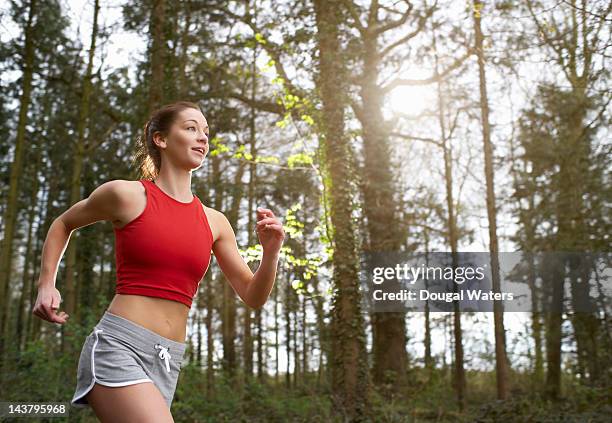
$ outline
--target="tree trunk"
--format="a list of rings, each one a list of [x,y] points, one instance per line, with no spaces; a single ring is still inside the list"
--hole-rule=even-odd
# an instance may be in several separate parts
[[[236,302],[236,293],[231,286],[228,280],[224,277],[225,280],[223,292],[224,303],[223,308],[223,343],[224,369],[233,381],[235,383],[239,382],[235,379],[237,367],[235,346],[237,309]],[[241,196],[239,192],[235,192],[232,197],[230,209],[227,214],[228,220],[234,229],[237,227],[237,223],[239,219],[239,208]],[[235,176],[233,185],[237,190],[240,185],[244,171],[244,165],[240,164]],[[248,312],[248,306],[246,311]]]
[[[429,300],[426,299],[424,311],[424,328],[425,332],[424,341],[425,352],[424,361],[425,367],[428,372],[428,377],[432,377],[433,370],[435,364],[431,352],[431,320],[430,315]],[[425,228],[424,234],[425,240],[424,247],[426,263],[425,264],[428,268],[429,264],[429,231]],[[427,278],[424,281],[426,291],[429,289]]]
[[[301,303],[301,319],[302,329],[301,333],[302,339],[302,366],[301,364],[302,372],[302,380],[305,385],[309,382],[306,380],[308,373],[308,351],[307,328],[306,303],[306,299],[302,296]]]
[[[549,309],[547,316],[546,351],[547,363],[546,386],[546,396],[552,399],[559,399],[561,392],[561,352],[562,330],[563,288],[563,281],[566,273],[562,270],[563,262],[555,257],[556,253],[552,251],[545,254],[542,276],[544,286],[550,287],[551,292],[549,296],[550,300]]]
[[[204,323],[206,328],[206,372],[205,376],[206,384],[206,396],[214,395],[215,390],[214,353],[214,341],[213,318],[215,311],[219,305],[215,300],[220,297],[219,288],[220,284],[215,282],[221,280],[212,271],[208,271],[205,277],[205,284],[204,288],[205,306],[206,315],[204,319]],[[211,170],[207,175],[206,186],[211,186],[220,187],[220,175],[219,168],[220,162],[219,158],[215,156],[211,156]],[[222,201],[222,191],[215,190],[214,200],[208,195],[204,196],[206,205],[210,204],[214,201],[214,206],[218,211],[221,207]]]
[[[295,306],[292,311],[293,317],[293,351],[294,373],[293,371],[294,379],[294,387],[299,387],[302,381],[301,379],[300,352],[298,348],[298,338],[300,321],[298,317],[299,316],[300,300],[299,296],[293,290],[292,295],[295,301]]]
[[[83,89],[79,113],[79,119],[77,125],[77,141],[74,147],[70,188],[70,206],[81,200],[81,183],[83,175],[82,169],[85,157],[88,153],[88,146],[85,139],[85,129],[88,121],[91,91],[92,70],[98,32],[98,18],[100,6],[98,0],[94,1],[94,12],[90,46],[86,73],[83,79]],[[78,314],[75,281],[76,254],[80,239],[77,232],[74,238],[68,245],[66,254],[65,299],[65,310],[68,315]]]
[[[396,190],[393,184],[393,179],[388,140],[388,134],[384,129],[384,120],[382,112],[382,92],[378,85],[380,54],[378,50],[378,37],[376,31],[368,31],[364,38],[364,67],[362,75],[361,97],[363,106],[363,113],[361,121],[363,132],[364,166],[363,171],[364,213],[367,218],[367,230],[369,242],[363,249],[367,252],[386,252],[397,251],[401,245],[402,240],[407,234],[400,230],[389,230],[389,228],[401,228],[395,210],[394,194]],[[372,378],[374,383],[380,386],[390,384],[392,392],[396,392],[407,383],[406,318],[406,312],[387,312],[381,313],[371,312],[370,316],[373,336],[373,365]],[[370,28],[378,25],[378,7],[374,7],[369,23]]]
[[[324,320],[324,300],[322,295],[317,295],[311,298],[311,299],[316,318],[316,326],[319,337],[319,366],[317,370],[317,386],[320,386],[324,372],[324,362],[329,365],[329,352],[330,348],[329,343],[328,328]],[[314,274],[312,278],[312,286],[315,293],[319,292],[319,282],[318,275]]]
[[[32,248],[32,237],[38,238],[36,232],[32,233],[35,227],[34,223],[39,206],[38,197],[40,187],[39,180],[36,176],[31,189],[32,194],[30,204],[28,239],[26,250],[26,257],[29,259],[24,264],[24,268],[22,280],[22,291],[20,296],[16,339],[19,339],[19,350],[25,347],[29,335],[30,321],[33,316],[32,311],[37,293],[37,284],[38,262],[35,258],[39,257],[39,250],[40,240],[35,240]],[[37,140],[33,147],[36,149],[35,162],[36,164],[34,174],[38,175],[40,167],[43,162],[43,144]],[[43,99],[42,112],[42,116],[49,116],[51,105],[51,98],[47,96]],[[49,129],[47,124],[45,129]]]
[[[285,346],[287,357],[286,369],[285,382],[287,390],[291,389],[291,371],[290,367],[291,361],[291,351],[292,353],[291,340],[292,333],[291,326],[291,314],[290,312],[292,299],[291,284],[291,272],[287,272],[287,276],[285,287],[285,303],[284,312],[286,333]]]
[[[531,295],[532,318],[531,323],[532,336],[534,340],[534,361],[534,393],[538,392],[542,384],[544,376],[542,344],[542,329],[541,318],[539,310],[539,297],[536,285],[536,271],[533,254],[530,253],[528,259],[529,272],[528,279],[528,283],[530,287]]]
[[[253,361],[254,341],[251,334],[252,322],[252,311],[248,308],[245,309],[244,330],[244,369],[246,377],[251,377],[253,373]],[[255,226],[254,217],[254,206],[253,208],[256,171],[255,164],[251,162],[249,165],[248,206],[248,210],[247,245],[252,245],[254,241],[253,234]],[[255,141],[256,139],[256,110],[252,105],[250,108],[249,131],[249,142],[250,152],[253,158],[256,151]],[[255,101],[256,91],[256,84],[257,80],[256,76],[257,68],[256,64],[257,54],[257,44],[254,45],[251,66],[251,93],[250,91],[251,100]],[[254,19],[256,20],[256,9]],[[258,309],[258,316],[261,314]],[[253,271],[257,269],[250,269]]]
[[[342,1],[332,1],[314,0],[314,6],[318,36],[319,58],[319,76],[317,81],[322,103],[322,114],[318,120],[322,130],[325,179],[330,194],[333,249],[333,281],[334,291],[331,314],[331,386],[333,411],[353,421],[361,419],[369,414],[368,387],[368,374],[363,317],[361,311],[361,294],[359,289],[357,243],[352,214],[352,201],[353,193],[351,185],[353,166],[349,142],[344,130],[344,109],[347,103],[346,73],[339,40],[339,26],[342,19],[340,13],[343,8]]]
[[[186,68],[188,61],[187,49],[191,45],[189,37],[189,31],[191,23],[191,17],[192,13],[191,0],[184,1],[183,9],[185,17],[185,21],[181,36],[181,45],[180,56],[178,60],[178,85],[177,89],[179,98],[185,98],[189,92],[188,79],[186,73]]]
[[[206,395],[213,395],[215,390],[214,377],[214,354],[213,321],[213,313],[215,309],[213,281],[214,280],[211,274],[207,279],[207,283],[205,287],[206,297],[206,315],[205,320],[207,349],[206,350]]]
[[[28,120],[28,114],[31,98],[32,83],[34,60],[34,42],[33,25],[34,17],[37,11],[37,4],[35,0],[30,1],[27,21],[25,29],[24,54],[22,84],[22,92],[20,98],[19,114],[13,161],[10,167],[10,173],[8,197],[6,201],[6,207],[2,221],[4,225],[4,236],[0,245],[0,373],[5,374],[2,370],[5,360],[5,340],[9,339],[9,321],[10,317],[9,310],[11,302],[10,294],[11,290],[10,283],[12,272],[12,265],[13,239],[16,229],[17,215],[19,206],[18,199],[23,164],[24,148],[26,148],[26,127]]]
[[[492,291],[500,294],[500,280],[497,231],[497,214],[494,183],[493,150],[489,119],[489,108],[485,70],[485,59],[483,49],[483,38],[480,15],[483,5],[481,1],[475,0],[473,13],[476,44],[476,53],[478,60],[480,91],[480,102],[482,121],[482,128],[485,170],[487,209],[489,228],[489,239],[491,259]],[[494,310],[493,314],[494,322],[497,387],[497,399],[506,399],[509,394],[509,384],[508,375],[509,371],[506,353],[505,335],[503,315],[503,302],[498,300],[493,303]]]
[[[149,84],[148,112],[150,113],[155,109],[161,106],[164,100],[164,89],[165,75],[164,73],[166,53],[166,41],[164,31],[165,5],[165,0],[154,0],[150,18],[149,29],[152,42],[150,55],[151,59],[151,76]]]
[[[279,291],[277,282],[273,287],[274,297],[274,329],[275,341],[274,345],[275,357],[275,384],[278,384],[280,376],[279,356],[280,348],[280,339],[279,332],[280,327],[278,311],[278,291]]]
[[[30,281],[29,301],[30,307],[26,314],[26,327],[24,339],[24,345],[37,338],[40,327],[40,323],[42,319],[38,318],[32,314],[32,309],[35,303],[37,295],[37,278],[32,277]],[[40,257],[44,241],[42,234],[45,233],[42,228],[48,228],[47,216],[49,216],[49,206],[47,201],[47,206],[40,205],[38,209],[39,213],[37,221],[42,223],[37,226],[36,239],[35,257]],[[37,261],[33,271],[33,275],[39,275],[41,262]],[[48,198],[48,190],[43,186],[41,197],[44,198]]]
[[[35,261],[33,252],[34,222],[36,213],[38,189],[39,189],[39,180],[35,177],[34,182],[30,188],[31,190],[30,204],[28,208],[28,226],[27,239],[25,251],[25,260],[23,270],[21,287],[18,305],[16,309],[16,313],[17,323],[15,339],[17,340],[17,349],[20,353],[23,344],[24,336],[24,328],[29,315],[33,315],[31,311],[34,305],[28,302],[31,296],[31,290],[36,287],[32,280],[35,276],[30,268],[32,262]],[[41,148],[39,144],[36,155],[36,163],[40,164]],[[38,174],[38,169],[36,169],[34,174]]]

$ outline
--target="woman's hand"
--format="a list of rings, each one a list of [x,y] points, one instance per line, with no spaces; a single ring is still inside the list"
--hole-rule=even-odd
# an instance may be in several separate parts
[[[51,321],[49,322],[64,324],[70,316],[63,311],[58,314],[57,311],[62,300],[59,291],[51,284],[40,284],[38,290],[38,294],[35,305],[33,308],[33,314],[44,320]]]
[[[257,210],[257,222],[255,231],[258,235],[259,240],[265,252],[275,254],[279,252],[285,238],[285,233],[283,229],[282,224],[278,218],[274,214],[271,210],[259,207]]]

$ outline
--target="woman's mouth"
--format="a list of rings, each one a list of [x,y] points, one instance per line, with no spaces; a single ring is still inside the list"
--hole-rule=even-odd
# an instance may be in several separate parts
[[[201,154],[202,155],[204,155],[205,151],[204,147],[196,147],[198,148],[193,148],[191,149]]]

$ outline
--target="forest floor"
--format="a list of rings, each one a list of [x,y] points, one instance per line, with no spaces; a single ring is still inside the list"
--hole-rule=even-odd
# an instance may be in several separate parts
[[[430,372],[417,368],[409,370],[408,385],[401,390],[392,384],[369,390],[370,416],[353,421],[390,423],[401,422],[466,422],[489,423],[498,422],[561,423],[608,423],[612,414],[612,395],[609,381],[601,381],[598,387],[586,386],[565,373],[562,382],[562,398],[555,401],[546,400],[540,393],[544,390],[542,386],[536,386],[531,375],[513,372],[510,381],[511,390],[509,400],[497,401],[495,374],[490,372],[468,371],[465,409],[459,411],[449,369]],[[331,392],[325,381],[325,376],[312,373],[301,375],[296,384],[293,374],[288,378],[283,374],[276,378],[266,377],[263,383],[254,378],[246,383],[239,373],[233,383],[217,373],[214,377],[213,391],[208,388],[206,371],[198,367],[196,363],[189,363],[182,368],[174,398],[171,412],[176,422],[243,422],[247,423],[288,422],[346,422],[335,414],[331,402]],[[3,376],[4,381],[0,395],[3,401],[69,401],[74,392],[74,359],[60,352],[50,352],[44,342],[35,342],[22,352]],[[92,409],[77,409],[70,406],[68,418],[42,419],[37,421],[61,422],[97,422]],[[30,423],[38,420],[29,418]]]

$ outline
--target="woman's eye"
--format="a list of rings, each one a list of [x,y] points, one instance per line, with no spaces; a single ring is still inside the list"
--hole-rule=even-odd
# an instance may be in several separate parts
[[[191,130],[195,131],[196,129],[196,127],[190,126],[192,127],[188,127],[185,129],[190,130]],[[209,133],[205,133],[206,136],[209,137]]]

